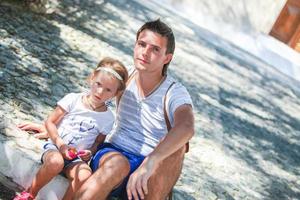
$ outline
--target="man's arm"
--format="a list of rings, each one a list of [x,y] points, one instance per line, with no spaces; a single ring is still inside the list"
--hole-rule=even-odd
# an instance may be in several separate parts
[[[149,156],[147,156],[141,165],[130,177],[127,186],[127,194],[129,199],[138,199],[138,194],[141,199],[144,199],[144,195],[148,193],[148,189],[147,184],[150,177],[155,171],[163,160],[179,149],[187,143],[191,138],[194,134],[194,118],[193,111],[191,105],[182,105],[177,108],[174,114],[174,126],[170,131]]]

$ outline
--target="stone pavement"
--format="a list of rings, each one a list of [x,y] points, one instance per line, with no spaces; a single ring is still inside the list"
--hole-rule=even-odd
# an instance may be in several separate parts
[[[35,14],[17,7],[10,6],[0,1],[0,119],[8,123],[1,123],[1,142],[4,146],[16,137],[4,136],[5,128],[26,120],[41,122],[64,94],[83,90],[85,86],[85,78],[95,66],[98,60],[106,55],[119,58],[128,66],[132,66],[132,56],[136,30],[146,21],[159,17],[171,25],[174,30],[177,41],[175,57],[170,67],[170,73],[187,87],[193,98],[196,121],[196,134],[192,140],[190,152],[186,156],[182,175],[175,188],[174,199],[227,199],[251,199],[293,200],[300,199],[300,96],[299,83],[281,74],[267,64],[226,41],[194,24],[190,20],[180,17],[170,10],[150,1],[110,0],[89,0],[81,1],[65,0],[60,2],[54,13],[46,15]],[[2,148],[2,156],[10,157]],[[23,147],[17,146],[19,151]]]

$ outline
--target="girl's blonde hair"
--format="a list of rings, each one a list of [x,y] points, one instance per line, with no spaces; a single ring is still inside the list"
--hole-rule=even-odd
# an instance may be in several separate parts
[[[100,61],[97,66],[89,77],[87,81],[91,81],[91,78],[99,73],[102,70],[96,70],[102,67],[109,68],[113,69],[116,73],[118,73],[122,80],[116,79],[120,82],[119,83],[118,91],[122,91],[124,90],[126,86],[126,82],[128,79],[128,72],[124,65],[118,60],[110,57],[106,57],[101,60]]]

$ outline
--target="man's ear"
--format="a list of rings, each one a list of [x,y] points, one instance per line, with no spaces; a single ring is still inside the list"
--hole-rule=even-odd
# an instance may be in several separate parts
[[[173,54],[170,53],[166,55],[166,58],[164,64],[168,63],[172,60]]]

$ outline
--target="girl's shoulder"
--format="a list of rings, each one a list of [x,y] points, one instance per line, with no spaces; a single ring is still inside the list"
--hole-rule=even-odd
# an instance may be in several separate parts
[[[107,112],[107,116],[108,114],[110,118],[114,119],[115,118],[115,114],[113,110],[112,111],[111,107],[108,106],[107,109],[106,114]]]
[[[90,113],[94,116],[93,117],[96,121],[96,122],[102,126],[108,127],[106,126],[111,126],[111,124],[113,124],[115,120],[115,115],[113,111],[108,107],[106,111],[104,112],[92,112]]]
[[[64,96],[64,98],[72,98],[70,99],[75,98],[81,97],[86,94],[83,92],[79,92],[81,93],[69,93]]]
[[[81,100],[83,94],[81,93],[69,93],[65,95],[62,99],[57,102],[57,105],[61,106],[64,109],[68,112],[69,112],[75,108],[76,106],[77,108],[78,103],[82,101]]]

